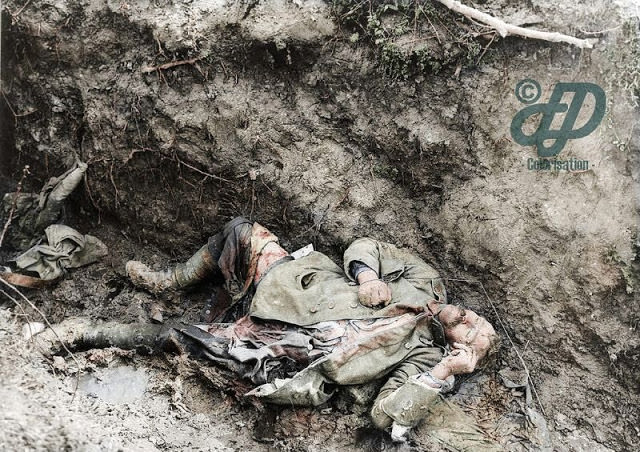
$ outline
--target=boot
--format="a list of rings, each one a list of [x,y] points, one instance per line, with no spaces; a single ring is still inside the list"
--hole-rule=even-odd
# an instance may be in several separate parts
[[[147,266],[141,262],[137,261],[129,261],[126,265],[126,271],[127,275],[135,286],[143,288],[155,294],[171,289],[180,289],[204,280],[215,273],[218,268],[217,264],[210,252],[207,244],[199,250],[185,263],[180,263],[173,269],[162,271],[153,271]]]

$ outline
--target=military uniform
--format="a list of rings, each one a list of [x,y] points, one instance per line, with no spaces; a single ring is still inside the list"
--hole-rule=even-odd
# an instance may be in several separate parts
[[[332,394],[321,390],[328,383],[342,385],[367,383],[392,373],[388,386],[383,387],[383,394],[401,385],[407,377],[430,369],[442,359],[444,343],[436,344],[431,330],[432,320],[427,304],[430,300],[446,303],[446,293],[437,271],[417,257],[392,245],[364,237],[355,241],[344,253],[344,270],[322,253],[314,252],[300,259],[283,263],[270,270],[257,285],[249,310],[250,317],[268,321],[275,320],[302,327],[311,327],[322,322],[336,321],[344,330],[342,341],[327,355],[316,361],[292,378],[264,385],[251,392],[272,402],[302,405],[317,405],[327,400]],[[380,309],[364,306],[358,302],[358,287],[348,269],[353,261],[362,262],[375,271],[391,287],[392,301]]]
[[[446,291],[437,271],[418,257],[393,245],[368,238],[357,239],[345,252],[343,269],[322,253],[315,252],[294,261],[289,255],[260,270],[260,263],[268,245],[279,240],[261,225],[238,218],[227,224],[223,232],[209,239],[207,259],[196,259],[201,267],[209,268],[208,262],[216,262],[229,287],[236,286],[238,292],[234,298],[232,323],[206,325],[181,329],[182,333],[203,345],[216,362],[222,363],[260,385],[247,394],[268,402],[285,405],[321,405],[333,395],[336,386],[358,385],[386,378],[371,411],[372,422],[381,430],[393,426],[412,427],[427,416],[430,435],[449,447],[459,450],[496,450],[495,445],[487,441],[471,419],[457,407],[441,403],[441,391],[416,377],[430,370],[442,360],[445,350],[444,332],[429,308],[429,303],[446,304]],[[350,270],[355,263],[369,267],[391,288],[391,301],[384,307],[369,307],[360,303],[358,295],[359,287]],[[282,373],[272,371],[292,362],[299,365]]]
[[[331,350],[291,377],[272,381],[259,386],[248,394],[272,403],[287,405],[320,405],[333,395],[335,385],[357,385],[388,377],[375,400],[371,414],[373,422],[378,428],[385,429],[396,423],[413,428],[425,416],[433,419],[425,429],[436,441],[458,450],[499,450],[493,442],[487,441],[472,419],[458,408],[442,401],[439,390],[422,383],[415,377],[430,370],[442,359],[445,345],[443,332],[428,308],[429,301],[446,304],[446,291],[437,271],[418,257],[393,245],[368,238],[357,239],[345,252],[343,269],[322,253],[314,252],[301,258],[280,263],[268,271],[256,286],[248,311],[251,318],[267,322],[274,321],[287,323],[301,332],[328,328],[338,332],[340,340]],[[361,262],[373,270],[391,287],[392,299],[388,305],[380,308],[363,306],[358,299],[358,286],[350,271],[353,262]]]

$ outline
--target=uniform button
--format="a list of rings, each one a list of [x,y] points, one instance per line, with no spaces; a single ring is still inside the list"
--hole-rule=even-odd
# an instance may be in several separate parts
[[[350,304],[351,309],[352,308],[356,308],[358,307],[358,303],[354,302],[355,303]]]
[[[328,306],[329,309],[334,309],[335,305],[334,301],[333,303],[332,301]]]
[[[406,342],[404,346],[406,349],[410,349],[414,346],[410,343],[408,342],[407,343]]]
[[[318,307],[317,306],[313,306],[315,307],[309,309],[309,312],[314,313],[316,313],[318,311]]]

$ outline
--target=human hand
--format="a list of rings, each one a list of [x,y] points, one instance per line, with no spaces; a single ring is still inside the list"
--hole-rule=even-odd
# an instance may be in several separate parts
[[[373,307],[381,305],[384,306],[388,305],[391,300],[391,291],[389,286],[383,281],[379,279],[374,271],[367,271],[361,273],[358,277],[359,284],[358,297],[361,304],[369,307]]]
[[[391,300],[391,291],[388,285],[384,281],[378,280],[372,280],[360,285],[358,293],[358,297],[361,304],[369,307],[373,307],[381,305],[384,306],[388,305]]]
[[[455,342],[453,345],[453,349],[450,354],[446,358],[442,359],[436,367],[441,366],[447,369],[447,375],[454,375],[473,372],[474,371],[479,359],[477,353],[471,346]]]

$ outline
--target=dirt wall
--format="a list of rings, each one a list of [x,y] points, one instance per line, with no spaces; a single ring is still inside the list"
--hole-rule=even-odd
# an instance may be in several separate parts
[[[415,249],[451,280],[448,285],[453,300],[476,308],[510,335],[497,368],[521,368],[512,345],[518,348],[529,368],[558,449],[596,448],[622,450],[637,442],[639,373],[638,224],[638,91],[639,51],[637,11],[622,1],[616,8],[603,1],[562,4],[535,0],[524,5],[503,1],[482,2],[483,9],[515,22],[525,17],[544,28],[594,39],[592,51],[520,38],[482,38],[472,24],[437,4],[398,33],[402,10],[384,10],[376,29],[366,17],[352,17],[343,4],[314,1],[189,2],[39,1],[25,5],[7,1],[3,17],[3,118],[2,165],[5,186],[15,185],[26,163],[33,169],[25,184],[32,190],[79,158],[89,164],[86,181],[68,209],[68,223],[105,240],[112,257],[98,270],[77,274],[86,279],[40,295],[51,316],[91,313],[104,317],[144,318],[143,307],[130,305],[131,290],[121,276],[126,259],[144,257],[156,264],[186,257],[223,223],[239,213],[269,226],[292,250],[309,242],[336,259],[353,238],[369,235]],[[589,161],[588,171],[530,171],[528,159],[537,159],[535,149],[516,144],[508,132],[512,118],[523,107],[514,94],[515,85],[525,77],[538,80],[546,100],[557,82],[592,82],[604,88],[608,99],[604,122],[589,136],[569,141],[560,156]],[[367,34],[373,29],[385,32],[383,45]],[[482,282],[495,306],[493,310],[477,280]],[[109,309],[108,301],[123,300],[121,308]]]

